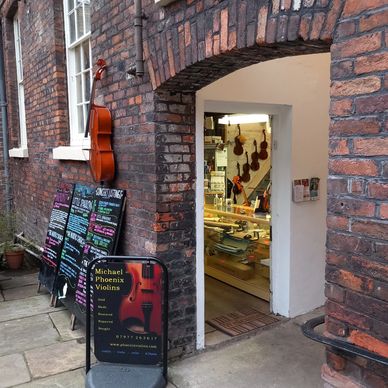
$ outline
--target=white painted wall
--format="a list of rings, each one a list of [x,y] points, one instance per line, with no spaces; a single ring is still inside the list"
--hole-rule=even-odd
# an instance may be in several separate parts
[[[274,232],[273,248],[278,247],[279,260],[273,263],[272,289],[278,296],[274,294],[273,311],[292,317],[308,311],[324,303],[324,285],[326,214],[326,187],[328,152],[330,54],[318,54],[279,59],[251,66],[235,72],[200,90],[197,94],[197,132],[203,131],[201,125],[203,111],[213,111],[221,105],[213,101],[232,101],[240,110],[234,113],[271,113],[276,115],[273,127],[273,137],[278,143],[278,156],[274,155],[274,178],[284,190],[275,194],[275,186],[272,187],[273,218],[280,212],[282,221]],[[291,179],[308,178],[316,175],[321,178],[320,193],[320,201],[296,204],[291,201]],[[200,134],[197,138],[197,158],[201,156],[199,139],[204,139]],[[263,111],[263,104],[269,104],[267,111]],[[199,279],[198,287],[203,283],[203,279]],[[259,110],[253,109],[256,103]],[[290,235],[284,236],[285,230]]]

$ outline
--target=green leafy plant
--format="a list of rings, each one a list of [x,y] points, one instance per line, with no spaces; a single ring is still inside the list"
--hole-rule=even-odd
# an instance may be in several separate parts
[[[3,211],[0,215],[0,245],[1,253],[8,252],[13,252],[22,250],[23,246],[14,242],[14,238],[16,227],[16,218],[15,213],[11,212],[7,213]]]

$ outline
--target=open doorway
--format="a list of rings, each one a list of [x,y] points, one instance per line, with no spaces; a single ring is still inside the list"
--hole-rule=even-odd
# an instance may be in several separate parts
[[[207,345],[219,342],[277,322],[277,318],[270,314],[271,222],[271,120],[268,114],[253,114],[204,112],[204,232],[205,288],[205,341]]]
[[[284,105],[206,100],[197,100],[197,120],[202,111],[201,122],[202,137],[198,132],[197,143],[197,160],[203,171],[197,171],[199,179],[197,189],[202,191],[202,196],[197,195],[197,206],[204,211],[197,213],[197,222],[204,227],[197,229],[197,249],[202,249],[202,253],[197,262],[197,281],[202,287],[198,286],[198,333],[202,329],[203,337],[197,337],[197,341],[202,339],[203,346],[216,344],[245,333],[276,322],[276,314],[287,316],[287,298],[289,294],[289,272],[290,248],[285,237],[290,235],[290,202],[282,200],[285,195],[290,197],[291,193],[288,183],[291,178],[291,163],[292,107]],[[219,117],[230,116],[243,121],[253,117],[261,117],[255,123],[223,124],[219,129],[225,128],[225,148],[229,148],[229,154],[226,158],[225,179],[225,196],[232,200],[230,206],[223,202],[225,212],[215,208],[216,188],[204,174],[210,169],[204,165],[207,157],[217,170],[223,170],[211,155],[222,147],[222,143],[214,145],[205,144],[204,119],[209,113]],[[233,189],[233,180],[238,174],[237,161],[240,165],[240,175],[244,174],[244,166],[248,154],[248,163],[252,164],[251,158],[257,146],[258,152],[266,150],[266,158],[258,160],[260,166],[258,170],[249,169],[250,179],[242,184],[245,190],[234,194]],[[226,315],[236,313],[236,317],[247,330],[232,333],[223,327],[214,329],[216,325],[208,325],[209,320],[216,319],[223,321]],[[209,238],[216,238],[217,229],[205,228],[206,224],[211,226],[213,216],[214,222],[225,221],[226,227],[219,230],[222,241],[214,251],[207,249]],[[240,136],[238,126],[243,137],[245,151],[240,155],[234,155],[235,137]],[[230,248],[240,250],[234,255],[228,255],[223,245],[230,245],[226,249]],[[213,262],[218,259],[230,262],[218,264]],[[231,192],[228,188],[228,179],[232,181]],[[228,223],[232,225],[233,230],[228,229]],[[208,192],[204,193],[206,183]],[[237,267],[239,272],[232,272]]]

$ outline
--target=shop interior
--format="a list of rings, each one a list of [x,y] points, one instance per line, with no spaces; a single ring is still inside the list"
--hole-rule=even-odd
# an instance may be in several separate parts
[[[205,321],[206,345],[212,344],[212,336],[225,340],[229,337],[241,334],[274,322],[270,317],[271,229],[271,116],[262,114],[217,113],[206,112],[204,116],[204,242],[205,274]],[[233,317],[240,321],[243,327],[233,326],[235,322],[229,322]],[[258,321],[251,313],[257,311],[260,316]]]

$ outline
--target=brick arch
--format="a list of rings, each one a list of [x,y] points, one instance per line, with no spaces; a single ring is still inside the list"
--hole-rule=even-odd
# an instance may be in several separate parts
[[[343,1],[339,0],[281,0],[259,1],[237,0],[221,1],[214,0],[205,2],[201,1],[179,2],[165,9],[165,27],[162,32],[149,33],[144,45],[146,64],[153,89],[186,92],[193,92],[236,70],[259,62],[292,55],[310,54],[329,51],[334,34],[335,27],[342,11]]]
[[[173,272],[171,290],[173,296],[172,309],[174,316],[170,321],[170,336],[172,348],[189,354],[195,347],[196,317],[196,260],[196,203],[195,188],[196,170],[195,147],[195,91],[236,70],[263,61],[292,55],[317,53],[329,51],[337,21],[342,11],[342,0],[272,0],[187,0],[174,2],[164,10],[159,24],[150,19],[146,22],[145,58],[150,82],[153,90],[152,99],[153,112],[147,117],[152,118],[155,132],[156,186],[158,201],[156,206],[157,212],[153,226],[155,248],[159,257],[167,263]]]

